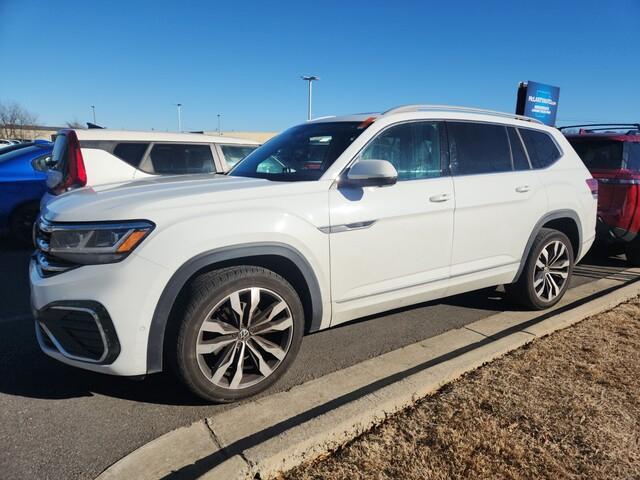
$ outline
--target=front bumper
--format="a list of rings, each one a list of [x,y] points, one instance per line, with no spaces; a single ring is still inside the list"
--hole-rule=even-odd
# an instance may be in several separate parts
[[[40,346],[44,353],[66,364],[97,372],[126,376],[143,375],[147,373],[147,354],[149,330],[154,311],[161,293],[169,277],[167,269],[132,254],[122,262],[114,264],[84,266],[48,277],[41,275],[34,260],[30,263],[31,303],[36,319],[36,335]]]
[[[40,347],[49,355],[55,358],[64,358],[101,365],[109,365],[116,360],[120,352],[120,344],[114,326],[106,309],[99,303],[92,301],[63,301],[50,304],[35,313],[36,323],[36,334]]]

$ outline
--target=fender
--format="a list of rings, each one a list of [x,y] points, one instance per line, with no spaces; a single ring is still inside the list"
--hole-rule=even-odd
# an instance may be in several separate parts
[[[533,243],[540,230],[542,229],[543,225],[550,221],[563,218],[569,218],[575,221],[578,229],[578,251],[574,252],[575,258],[580,258],[583,236],[581,222],[577,213],[573,210],[567,209],[563,209],[550,212],[541,217],[534,227],[525,247],[518,271],[513,281],[513,283],[517,282],[524,268],[525,264]]]
[[[154,373],[162,371],[164,340],[165,331],[171,310],[181,290],[191,277],[200,270],[216,263],[253,256],[270,255],[285,257],[296,265],[303,275],[311,294],[312,312],[309,331],[313,332],[319,329],[322,318],[322,299],[319,284],[312,268],[303,255],[297,250],[289,245],[275,242],[266,243],[252,243],[220,248],[202,253],[184,263],[173,275],[165,287],[156,306],[151,322],[147,347],[147,373]]]

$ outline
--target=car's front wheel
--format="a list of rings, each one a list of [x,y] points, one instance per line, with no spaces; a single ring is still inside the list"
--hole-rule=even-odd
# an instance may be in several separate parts
[[[285,279],[270,270],[251,266],[237,266],[214,271],[201,276],[192,283],[183,307],[183,312],[178,318],[179,323],[176,347],[172,355],[177,372],[187,386],[200,397],[217,402],[229,402],[257,394],[272,385],[288,369],[299,349],[304,331],[304,311],[297,293]]]
[[[554,305],[560,300],[567,290],[573,271],[574,258],[573,249],[570,241],[564,233],[553,229],[543,228],[537,235],[532,245],[523,270],[517,282],[507,286],[507,292],[512,298],[525,307],[538,310],[548,308]]]

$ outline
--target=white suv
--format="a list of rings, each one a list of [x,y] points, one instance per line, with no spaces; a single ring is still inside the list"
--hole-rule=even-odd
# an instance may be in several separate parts
[[[81,189],[56,200],[44,208],[37,232],[37,251],[29,269],[39,345],[49,355],[65,363],[98,372],[134,376],[157,372],[170,366],[197,395],[215,401],[231,401],[263,391],[287,370],[299,349],[303,335],[367,315],[480,288],[505,284],[509,293],[528,308],[543,309],[555,304],[567,290],[574,264],[589,250],[595,235],[597,185],[562,133],[524,117],[456,107],[406,106],[379,114],[324,118],[293,127],[251,153],[226,175],[146,179],[125,185]]]
[[[187,133],[123,131],[104,129],[65,129],[56,134],[51,163],[56,166],[49,170],[47,180],[48,192],[42,202],[43,206],[54,197],[70,190],[86,186],[94,186],[117,182],[123,182],[160,175],[169,175],[225,172],[261,144],[255,141],[229,137]]]

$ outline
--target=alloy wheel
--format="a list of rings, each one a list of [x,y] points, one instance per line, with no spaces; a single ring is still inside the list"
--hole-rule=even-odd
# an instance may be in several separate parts
[[[290,308],[278,294],[265,288],[253,287],[235,291],[216,304],[204,319],[198,333],[196,344],[196,358],[201,371],[206,378],[217,386],[227,389],[236,390],[249,387],[262,381],[271,375],[286,357],[292,341],[294,324]]]
[[[538,298],[546,302],[549,302],[556,298],[562,292],[569,275],[570,267],[570,259],[569,252],[566,245],[562,242],[558,240],[553,240],[543,247],[536,262],[533,274],[533,288]]]

